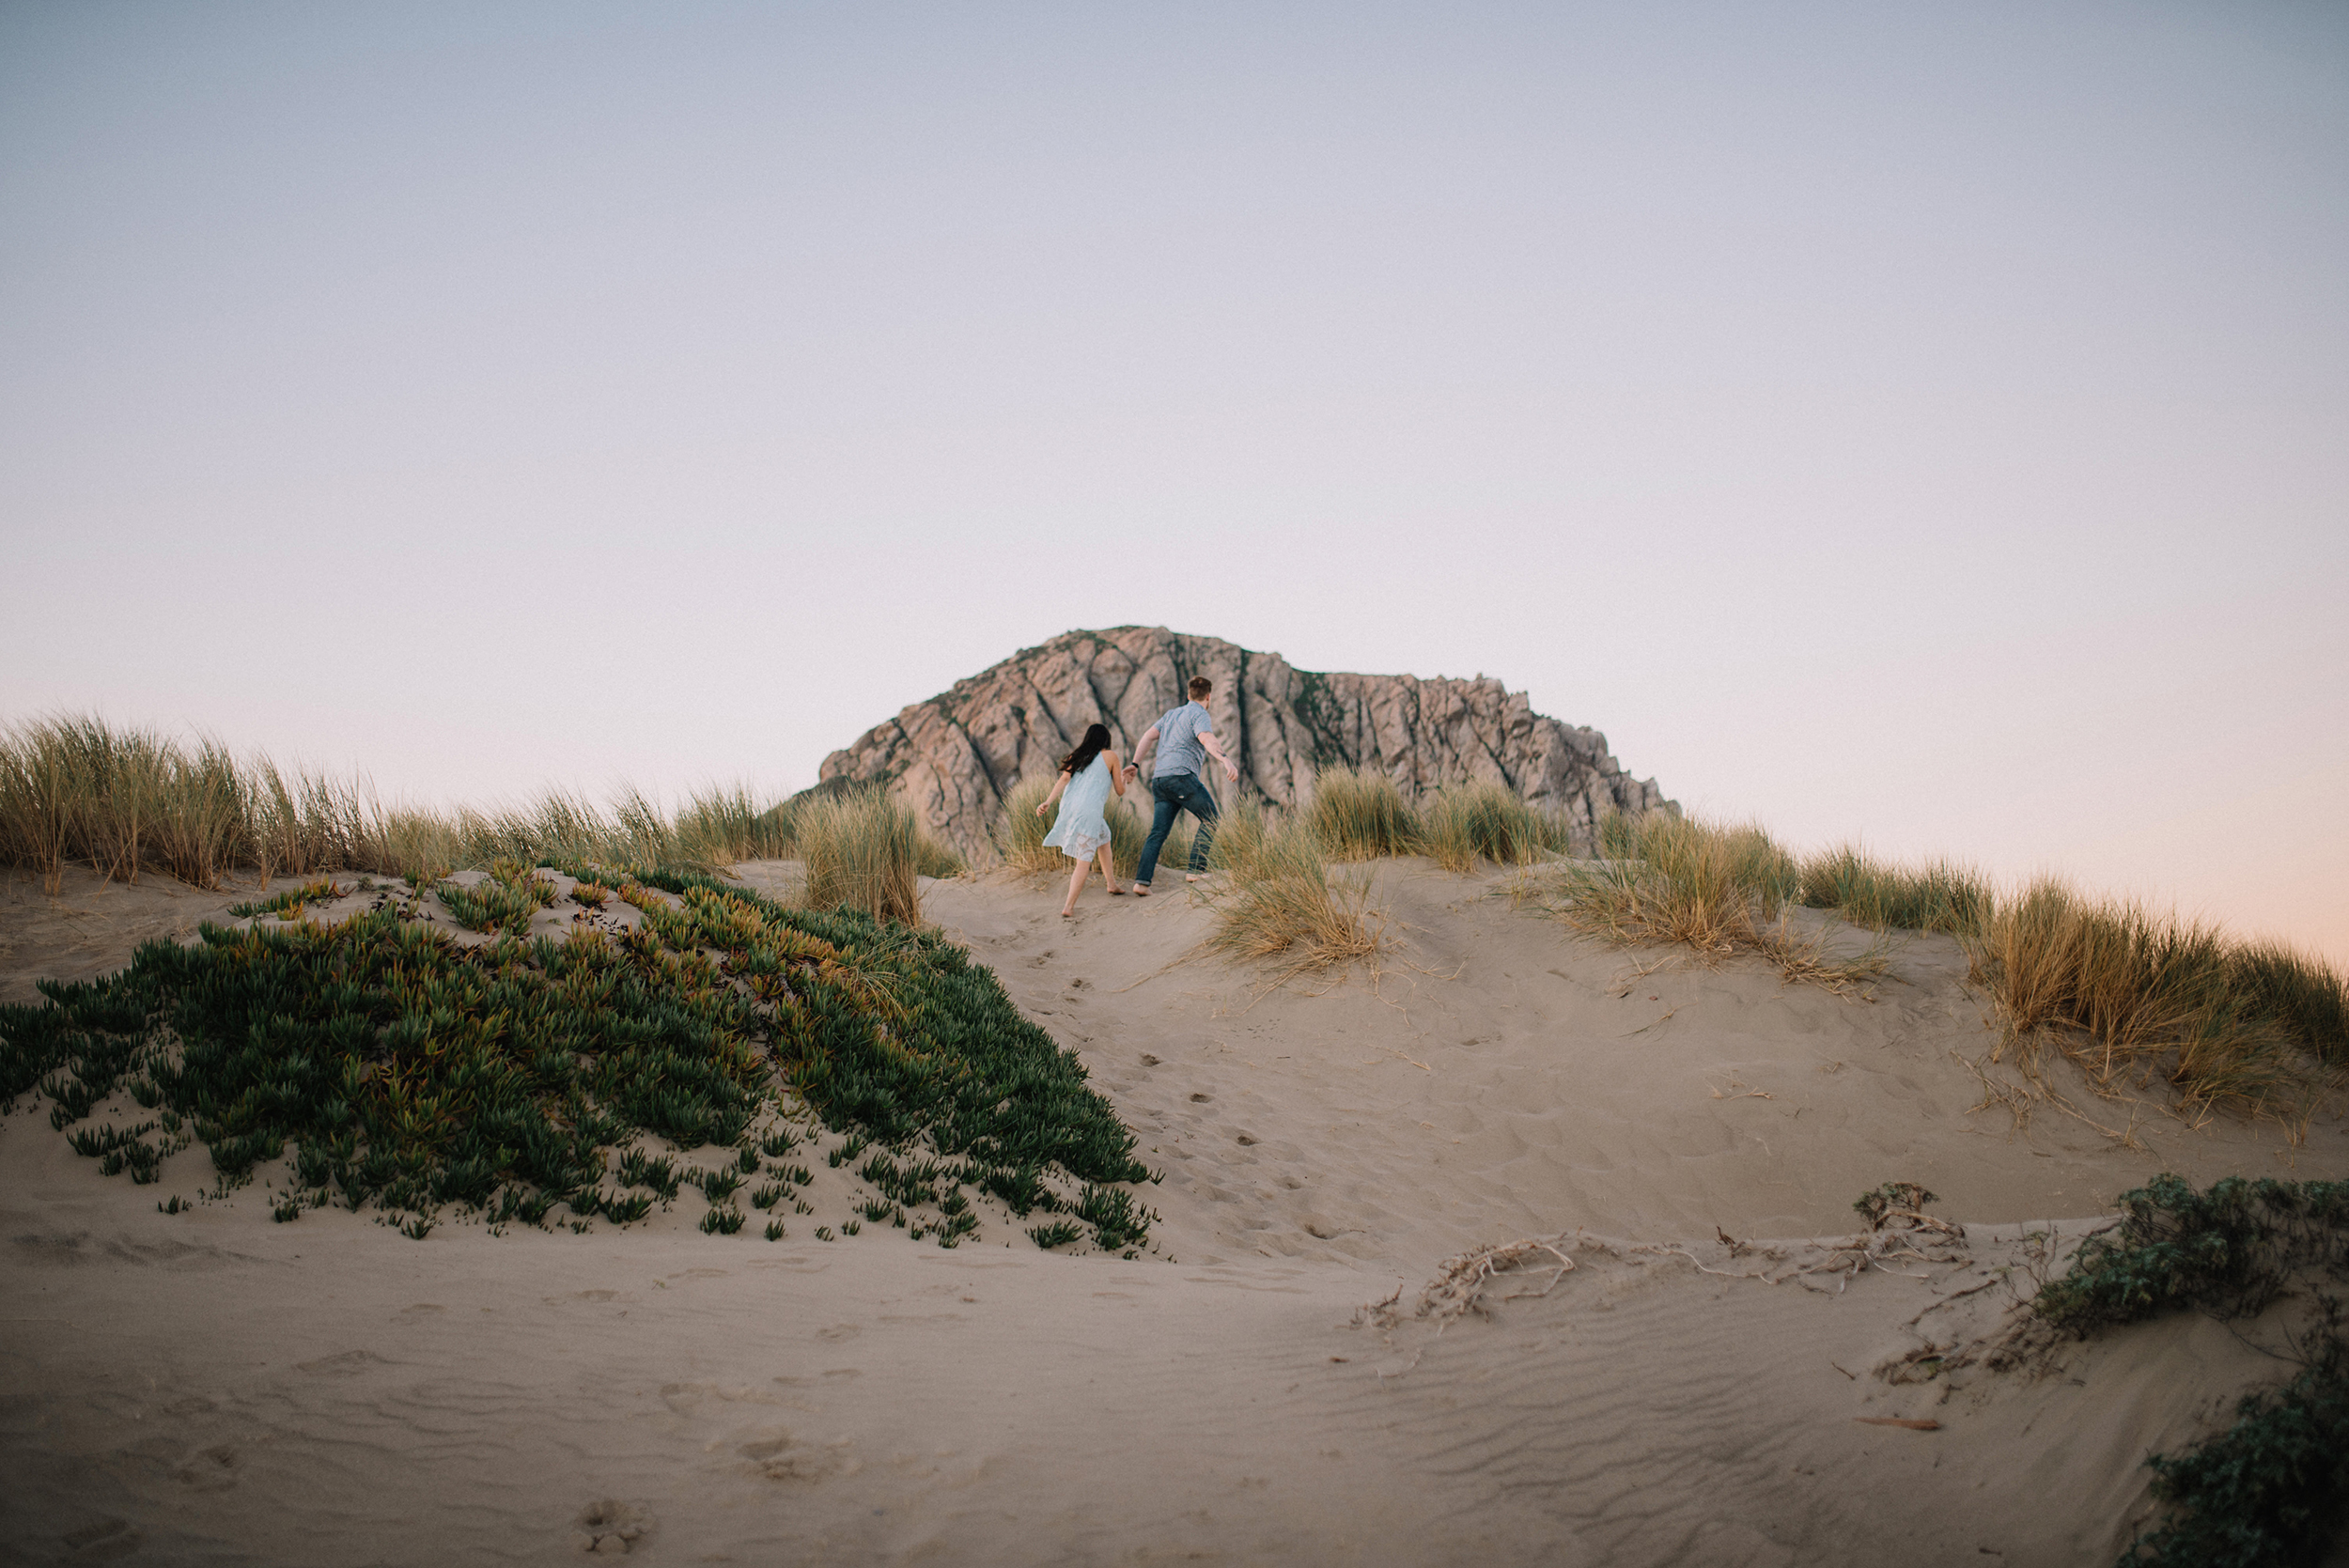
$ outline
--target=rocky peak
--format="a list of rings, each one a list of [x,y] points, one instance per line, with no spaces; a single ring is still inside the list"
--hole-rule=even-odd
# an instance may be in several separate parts
[[[1501,783],[1537,806],[1563,812],[1586,830],[1610,811],[1636,812],[1670,804],[1653,781],[1636,781],[1622,771],[1600,733],[1532,712],[1527,697],[1486,676],[1471,680],[1299,671],[1278,654],[1252,652],[1224,640],[1129,626],[1102,631],[1072,631],[1023,651],[879,724],[821,764],[821,784],[879,782],[911,804],[943,843],[984,859],[1003,798],[1024,778],[1048,779],[1092,722],[1106,723],[1121,754],[1166,711],[1183,703],[1189,678],[1205,674],[1216,686],[1208,704],[1220,737],[1241,771],[1237,786],[1212,779],[1219,800],[1249,794],[1283,808],[1305,799],[1320,767],[1351,766],[1383,772],[1412,792],[1476,779]]]

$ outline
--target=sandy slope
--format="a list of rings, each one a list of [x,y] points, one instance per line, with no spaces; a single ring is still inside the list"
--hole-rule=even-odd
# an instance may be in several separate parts
[[[1066,923],[1052,893],[1005,881],[929,885],[926,909],[1000,972],[1017,1002],[1082,1055],[1161,1170],[1155,1254],[1135,1260],[1043,1255],[1001,1221],[955,1252],[883,1234],[833,1242],[698,1234],[692,1198],[640,1229],[498,1235],[450,1224],[419,1244],[339,1211],[272,1225],[257,1188],[168,1218],[153,1198],[200,1185],[202,1151],[178,1157],[159,1188],[103,1180],[36,1115],[0,1122],[1,1560],[347,1563],[566,1560],[589,1543],[666,1562],[2073,1562],[2110,1559],[2142,1507],[2142,1454],[2190,1439],[2242,1385],[2278,1371],[2217,1325],[2180,1320],[2063,1352],[2059,1370],[1888,1381],[1879,1369],[1993,1329],[2041,1254],[2015,1221],[2092,1214],[2155,1170],[2349,1175],[2349,1141],[2328,1121],[2292,1150],[2274,1129],[2140,1115],[2132,1147],[2049,1109],[2015,1132],[1960,1060],[1995,1045],[1952,947],[1918,941],[1875,1002],[1844,1001],[1739,966],[1708,971],[1595,949],[1491,896],[1494,885],[1400,863],[1379,873],[1407,945],[1378,983],[1254,996],[1247,975],[1181,959],[1206,918],[1185,896],[1088,901]],[[1949,1262],[1763,1282],[1769,1257],[1713,1238],[1847,1234],[1853,1196],[1895,1176],[1926,1183],[1973,1233]],[[207,908],[204,894],[76,885],[56,907],[22,889],[0,908],[0,985],[35,964],[90,974]],[[1441,1327],[1407,1311],[1441,1259],[1475,1244],[1581,1230],[1619,1244],[1561,1242],[1575,1269]],[[1401,1288],[1403,1319],[1383,1327],[1361,1310]],[[2123,1129],[2130,1114],[2074,1089],[2086,1114]],[[1860,1423],[1878,1414],[1941,1421],[1932,1433]],[[788,886],[792,867],[744,867],[760,885]]]

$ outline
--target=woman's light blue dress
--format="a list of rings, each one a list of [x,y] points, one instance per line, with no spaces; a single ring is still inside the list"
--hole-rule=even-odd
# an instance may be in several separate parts
[[[1061,847],[1067,857],[1082,862],[1091,860],[1101,847],[1111,843],[1112,835],[1103,812],[1112,788],[1112,777],[1107,753],[1099,754],[1066,786],[1052,829],[1043,843]]]

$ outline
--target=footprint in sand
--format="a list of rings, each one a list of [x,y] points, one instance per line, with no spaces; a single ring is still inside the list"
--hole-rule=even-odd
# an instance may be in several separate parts
[[[176,1480],[198,1492],[214,1492],[228,1489],[237,1483],[237,1473],[241,1462],[232,1447],[223,1444],[203,1450],[174,1472]]]
[[[582,1555],[619,1556],[629,1554],[649,1530],[651,1518],[639,1510],[615,1499],[604,1499],[588,1504],[576,1518],[573,1545]]]
[[[845,1452],[851,1444],[849,1439],[840,1439],[819,1448],[795,1442],[788,1433],[770,1428],[767,1435],[739,1445],[737,1451],[747,1462],[745,1472],[777,1482],[819,1482],[836,1475],[853,1475],[862,1466]]]

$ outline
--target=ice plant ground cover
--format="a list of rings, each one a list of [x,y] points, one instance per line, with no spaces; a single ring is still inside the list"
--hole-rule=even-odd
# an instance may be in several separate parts
[[[443,1207],[540,1224],[559,1203],[579,1221],[634,1219],[677,1190],[677,1167],[645,1141],[734,1150],[752,1171],[776,1111],[801,1111],[887,1154],[884,1187],[915,1229],[952,1246],[978,1226],[962,1188],[991,1193],[1019,1216],[1069,1208],[1107,1250],[1129,1250],[1145,1238],[1149,1215],[1122,1185],[1147,1179],[1129,1132],[1088,1084],[1082,1064],[1012,1006],[992,973],[936,934],[854,911],[793,909],[696,872],[598,869],[586,885],[635,906],[642,924],[562,937],[517,935],[548,882],[511,863],[447,905],[489,939],[469,943],[398,903],[321,925],[285,904],[272,924],[204,929],[196,944],[148,943],[123,970],[87,984],[44,984],[45,1006],[0,1008],[0,1104],[39,1092],[62,1132],[122,1093],[140,1108],[132,1120],[75,1129],[76,1146],[114,1172],[148,1182],[166,1155],[200,1140],[225,1182],[239,1182],[292,1149],[293,1210],[334,1203],[412,1215],[426,1229]]]

